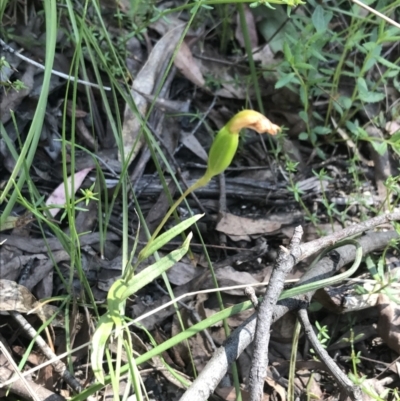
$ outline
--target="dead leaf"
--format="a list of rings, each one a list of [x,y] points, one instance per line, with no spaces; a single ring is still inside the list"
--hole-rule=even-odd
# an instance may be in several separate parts
[[[273,72],[273,68],[270,68],[277,65],[282,62],[281,58],[275,56],[275,55],[272,51],[270,46],[268,43],[261,47],[261,49],[254,53],[253,57],[255,61],[260,61],[262,66],[265,68],[271,69],[270,75],[271,74],[272,76]],[[275,81],[277,81],[279,77],[277,72],[276,71]]]
[[[67,104],[67,109],[66,107],[67,115],[70,116],[70,117],[74,115],[77,119],[81,119],[87,116],[88,114],[87,112],[76,107],[74,109],[73,104],[71,101],[68,101]]]
[[[393,120],[395,121],[388,121],[386,124],[385,128],[387,132],[391,135],[392,135],[400,131],[400,121],[399,121]]]
[[[190,263],[186,263],[181,261],[178,262],[171,268],[167,271],[167,275],[170,282],[175,285],[183,285],[187,283],[205,271],[201,268],[195,267]]]
[[[389,347],[397,353],[400,354],[400,306],[390,300],[388,296],[384,294],[380,294],[377,305],[378,309],[380,315],[378,323],[378,333]]]
[[[65,186],[64,182],[57,187],[49,197],[46,202],[46,206],[56,205],[60,206],[61,205],[65,205],[66,201]],[[91,167],[78,171],[74,176],[74,194],[78,190],[89,172],[93,169]],[[53,207],[49,209],[50,214],[54,217],[61,209],[56,207],[54,209]],[[69,193],[69,197],[73,196],[72,195],[71,190],[71,175],[67,180],[67,186]]]
[[[42,321],[45,321],[57,312],[57,317],[53,320],[52,325],[59,327],[63,327],[63,316],[58,313],[58,308],[54,306],[45,304],[41,305],[26,287],[20,285],[13,281],[2,279],[0,281],[0,311],[13,311],[26,314],[30,313],[37,314]]]
[[[293,336],[297,319],[295,315],[290,313],[287,313],[281,318],[272,325],[272,329],[271,336],[272,339],[279,343],[291,343]]]
[[[195,62],[191,51],[188,45],[184,42],[182,42],[181,46],[175,58],[174,63],[180,72],[189,80],[196,85],[200,87],[204,87],[205,81],[203,76],[198,66]]]
[[[24,226],[28,224],[34,220],[31,215],[28,216],[25,214],[21,216],[8,216],[0,227],[0,231],[23,227]]]
[[[249,7],[245,4],[243,4],[245,18],[245,22],[247,27],[251,45],[251,49],[255,49],[258,45],[258,36],[254,16]],[[239,43],[242,48],[245,48],[245,41],[243,35],[242,27],[240,21],[240,16],[238,12],[236,21],[237,25],[236,24],[235,36]]]
[[[279,393],[280,398],[282,401],[286,401],[286,397],[287,393],[285,388],[276,381],[271,378],[268,375],[265,380],[270,387],[275,390],[278,395]]]
[[[203,161],[207,163],[208,159],[208,155],[207,153],[195,135],[192,135],[183,133],[182,136],[181,141],[184,146],[198,157],[202,159]]]
[[[36,299],[25,287],[21,286],[14,282],[9,280],[0,280],[0,311],[14,311],[22,313],[27,313],[33,309],[33,305],[36,305],[37,301]]]
[[[303,368],[303,369],[297,369],[294,383],[295,387],[301,391],[306,392],[309,399],[316,400],[320,400],[324,399],[323,395],[325,395],[321,387],[322,378],[320,374]]]
[[[229,213],[223,213],[221,218],[217,225],[216,230],[224,233],[228,235],[240,236],[245,235],[250,235],[270,233],[274,232],[280,229],[282,224],[281,222],[273,221],[266,219],[252,219],[244,217],[237,216]]]
[[[218,280],[219,285],[222,287],[226,287],[247,284],[257,284],[260,282],[254,278],[251,274],[243,271],[239,271],[235,270],[232,266],[228,266],[218,269],[215,274]],[[230,290],[223,291],[226,293],[233,295],[244,296],[244,289],[234,289]]]
[[[201,372],[206,365],[211,356],[212,351],[207,337],[200,333],[198,333],[190,338],[189,338],[187,342],[181,342],[175,346],[176,350],[182,358],[182,362],[188,366],[193,362],[197,372]],[[193,319],[193,315],[185,309],[182,309],[180,313],[185,326],[189,327],[196,323]],[[181,326],[176,315],[175,313],[171,330],[171,336],[174,336],[181,332]],[[196,302],[195,308],[198,315],[202,318],[200,309],[202,304]],[[188,348],[188,342],[190,346],[190,352]]]
[[[199,49],[193,50],[194,53],[201,54],[202,58],[196,58],[195,61],[204,77],[212,77],[212,81],[219,87],[214,93],[216,96],[237,99],[245,99],[255,97],[255,91],[254,86],[248,84],[247,74],[247,70],[236,66],[234,58],[230,60],[225,57],[223,57],[214,49],[211,46],[205,45],[204,49]],[[264,80],[259,80],[258,84],[261,92],[266,97],[270,96],[273,92],[273,86],[269,84]]]
[[[132,85],[131,95],[135,104],[137,110],[142,117],[146,116],[148,108],[148,102],[144,96],[139,93],[143,93],[149,95],[153,93],[157,80],[162,73],[172,54],[185,28],[181,26],[173,29],[166,33],[157,43],[151,52],[147,61],[135,78]],[[122,131],[122,135],[124,147],[124,155],[126,160],[130,154],[129,164],[135,158],[143,145],[144,141],[142,134],[142,119],[137,118],[130,104],[126,104],[124,114],[124,122]],[[120,153],[118,157],[120,161],[123,160]]]

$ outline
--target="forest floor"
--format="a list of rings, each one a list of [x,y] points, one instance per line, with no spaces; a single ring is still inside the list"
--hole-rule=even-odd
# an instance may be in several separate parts
[[[285,278],[286,292],[308,271],[315,255],[330,247],[325,259],[335,260],[335,270],[345,272],[357,257],[354,246],[339,243],[348,239],[362,245],[364,256],[357,272],[337,286],[324,286],[299,302],[307,302],[309,319],[319,341],[349,382],[344,387],[297,324],[296,307],[280,301],[287,309],[270,328],[268,375],[262,379],[263,399],[311,399],[358,399],[349,389],[359,385],[366,399],[398,401],[400,340],[398,233],[399,208],[400,100],[400,9],[398,2],[380,1],[371,12],[348,1],[267,6],[242,2],[117,1],[36,1],[8,0],[1,3],[0,118],[0,398],[39,400],[150,399],[160,401],[195,400],[254,400],[249,380],[256,356],[250,339],[233,368],[213,367],[209,379],[206,367],[232,334],[243,332],[243,323],[255,313],[244,287],[252,286],[261,297],[274,268],[280,270],[285,253],[293,255],[292,268]],[[157,238],[151,237],[175,200],[205,173],[213,137],[236,113],[244,109],[257,110],[280,128],[278,135],[261,135],[250,129],[242,129],[236,154],[227,169],[184,198]],[[214,377],[222,377],[204,391],[196,388],[198,382],[206,383]],[[295,243],[300,226],[300,249]],[[322,258],[311,270],[322,268]],[[246,326],[252,336],[258,328]],[[229,152],[226,144],[217,153]],[[174,307],[171,299],[181,297]]]

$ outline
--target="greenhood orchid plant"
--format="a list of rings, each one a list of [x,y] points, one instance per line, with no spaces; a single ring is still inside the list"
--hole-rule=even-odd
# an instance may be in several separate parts
[[[155,231],[145,247],[141,251],[134,266],[128,267],[122,277],[115,281],[109,289],[107,297],[107,312],[99,319],[96,330],[92,339],[92,352],[91,359],[93,371],[99,383],[105,383],[103,364],[107,344],[111,336],[117,339],[117,347],[121,352],[124,342],[124,338],[130,339],[130,335],[126,325],[124,312],[125,302],[130,296],[161,275],[165,276],[165,272],[176,263],[188,252],[192,233],[188,235],[182,246],[162,258],[158,258],[157,261],[135,275],[135,269],[141,262],[198,221],[203,215],[195,215],[183,221],[159,236],[157,236],[170,216],[183,199],[196,189],[205,185],[215,176],[225,171],[231,163],[236,153],[239,141],[239,132],[244,128],[250,128],[260,133],[268,133],[274,136],[281,128],[271,123],[268,119],[258,112],[250,110],[243,110],[235,115],[217,134],[209,152],[208,164],[205,174],[182,194],[177,201],[173,204],[160,224]],[[114,376],[119,378],[122,371],[120,357],[113,367],[113,361],[109,358],[110,371],[114,371]],[[118,380],[113,381],[113,388],[118,392]],[[122,335],[125,330],[127,333],[126,338]],[[134,359],[130,362],[134,365]],[[135,366],[129,367],[134,370]]]
[[[238,148],[240,131],[245,128],[251,129],[260,134],[267,133],[275,135],[279,132],[280,127],[274,124],[267,118],[263,115],[253,110],[244,110],[239,112],[233,117],[229,121],[225,126],[220,129],[215,138],[210,149],[209,153],[207,169],[204,175],[183,193],[179,199],[173,204],[153,234],[149,242],[155,239],[158,234],[165,224],[168,219],[177,207],[190,193],[199,188],[204,186],[215,176],[222,173],[230,166]]]

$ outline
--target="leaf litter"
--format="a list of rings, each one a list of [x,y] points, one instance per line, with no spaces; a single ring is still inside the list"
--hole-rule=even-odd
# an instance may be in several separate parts
[[[128,161],[133,190],[152,231],[168,209],[168,197],[158,176],[144,132],[145,121],[155,142],[170,153],[157,158],[163,171],[190,186],[204,171],[213,134],[236,112],[257,101],[244,49],[245,43],[238,13],[233,13],[235,50],[225,55],[209,33],[216,28],[208,21],[199,21],[199,29],[190,28],[184,39],[185,19],[177,13],[148,24],[148,31],[125,41],[125,60],[131,76],[130,89],[135,108],[119,95],[113,100],[122,105],[112,118],[121,118],[121,140],[123,153],[118,151],[104,100],[96,87],[78,84],[79,95],[75,105],[71,95],[66,95],[67,81],[55,75],[51,78],[49,100],[39,142],[31,171],[32,183],[21,189],[22,195],[39,209],[51,204],[62,205],[66,202],[63,165],[67,165],[69,179],[74,175],[74,187],[68,197],[73,199],[78,189],[89,190],[94,183],[105,204],[114,199],[111,214],[93,199],[76,209],[77,233],[83,236],[68,249],[68,241],[75,241],[65,221],[48,220],[59,228],[57,234],[48,226],[44,230],[42,217],[31,213],[23,202],[16,203],[0,230],[0,302],[2,335],[18,359],[29,343],[14,344],[13,326],[6,311],[40,315],[32,324],[37,327],[51,315],[57,318],[53,322],[55,338],[65,342],[64,323],[57,327],[59,300],[43,303],[42,298],[72,295],[71,312],[89,287],[97,302],[104,302],[110,287],[122,274],[121,235],[129,235],[129,249],[133,248],[136,235],[140,234],[139,249],[145,244],[146,235],[138,230],[138,219],[133,201],[128,210],[129,232],[123,234],[121,200],[117,192],[123,160]],[[379,129],[369,151],[352,140],[354,127],[347,125],[337,130],[353,155],[361,160],[360,169],[367,179],[357,186],[350,171],[347,153],[327,135],[319,145],[328,157],[324,159],[306,142],[297,140],[308,124],[316,125],[315,114],[326,101],[322,91],[314,99],[309,122],[301,113],[301,96],[288,88],[276,89],[277,75],[276,67],[281,62],[285,40],[293,34],[293,27],[280,7],[275,15],[266,8],[258,15],[246,6],[244,10],[250,36],[251,49],[260,67],[272,72],[259,77],[258,84],[271,120],[288,128],[287,136],[270,143],[250,132],[243,134],[240,152],[226,173],[224,185],[217,178],[195,194],[207,214],[198,226],[215,267],[215,274],[220,288],[262,282],[269,276],[279,246],[287,244],[294,227],[301,222],[311,237],[359,220],[361,214],[371,214],[363,201],[369,192],[372,205],[383,208],[390,195],[383,183],[391,176],[390,158],[381,144],[386,132]],[[1,81],[15,83],[18,78],[24,85],[20,90],[1,87],[0,191],[15,167],[17,154],[31,124],[43,82],[42,70],[4,50],[2,55],[9,65],[1,68]],[[399,354],[396,293],[391,297],[380,296],[374,305],[369,305],[371,317],[353,311],[354,320],[350,330],[344,312],[340,317],[340,330],[332,335],[336,341],[327,349],[342,348],[349,355],[349,337],[355,335],[354,346],[368,348],[368,358],[390,368],[393,359],[388,348]],[[191,379],[193,365],[200,373],[214,351],[227,337],[220,323],[207,329],[208,335],[198,334],[189,340],[192,364],[187,344],[182,342],[162,356]],[[191,258],[183,259],[166,272],[177,296],[215,286],[197,235],[193,242]],[[41,16],[34,13],[26,16],[29,23],[14,21],[14,32],[7,38],[9,46],[35,61],[43,62],[45,48]],[[142,289],[128,301],[126,312],[132,319],[170,301],[160,280]],[[190,296],[181,307],[184,326],[189,327],[220,310],[215,294]],[[161,343],[182,331],[173,306],[147,318],[141,323]],[[269,391],[285,399],[286,394],[280,380],[286,373],[288,348],[277,341],[271,348],[273,367],[266,383]],[[307,381],[312,380],[312,393],[324,398],[323,383],[329,378],[321,367],[311,379],[312,368],[298,369],[297,391],[306,391]],[[74,46],[67,36],[58,33],[55,68],[66,74],[71,71]],[[153,382],[148,388],[172,400],[174,389],[184,390],[174,376],[164,374],[164,395]],[[294,180],[303,201],[319,218],[319,224],[312,226],[309,215],[295,202],[290,180]],[[226,289],[222,291],[225,307],[247,300],[241,289]],[[78,314],[86,314],[87,334],[81,326],[76,334],[74,346],[88,338],[91,311],[81,301]],[[298,174],[290,174],[285,168],[285,159],[272,156],[277,146],[298,163]],[[104,13],[116,46],[118,35],[129,31],[118,26],[109,14]],[[399,121],[394,113],[384,125],[390,136],[397,138]],[[235,399],[229,376],[217,393],[225,399]],[[69,141],[73,131],[78,146],[61,148],[64,123]],[[141,342],[141,353],[147,352],[150,340],[139,330],[131,333]],[[231,328],[238,327],[250,314],[243,312],[227,320]],[[252,360],[242,356],[237,365],[245,378]],[[176,238],[159,253],[163,256],[180,245],[181,238]],[[93,61],[86,53],[85,58],[91,82],[96,75]],[[380,111],[371,106],[358,117],[367,121]],[[70,391],[42,381],[44,388],[70,396]],[[332,328],[332,315],[321,313],[314,318]],[[151,363],[155,371],[164,372],[162,360],[155,356]],[[360,362],[360,372],[377,369],[366,359]],[[83,367],[78,364],[75,369],[83,386],[87,382]],[[370,379],[370,385],[378,392],[386,391],[378,379]],[[74,252],[78,253],[85,277],[78,275]],[[337,96],[348,97],[348,86],[342,81]],[[131,4],[123,2],[117,12],[129,15]],[[101,2],[105,10],[118,10],[114,2]],[[324,168],[330,176],[321,179],[312,173]],[[178,211],[183,219],[191,214],[182,203]],[[188,198],[189,205],[196,213],[199,207],[194,199]],[[398,101],[398,92],[391,87],[389,93],[393,101]],[[299,277],[306,267],[305,263],[292,277]],[[322,291],[321,304],[332,294]],[[160,377],[155,374],[143,373],[148,380]],[[267,241],[264,249],[256,248],[260,241]],[[173,54],[175,67],[167,72]],[[105,212],[107,223],[98,218],[101,212]],[[53,218],[60,209],[53,208],[49,210]],[[73,282],[68,293],[65,281]],[[35,198],[29,197],[35,183]],[[12,19],[11,8],[4,15]],[[108,84],[104,68],[100,73]],[[202,115],[208,117],[197,127]],[[291,27],[276,33],[285,24]],[[332,207],[338,211],[332,220]],[[30,360],[25,370],[35,365]],[[171,195],[176,184],[170,183]]]

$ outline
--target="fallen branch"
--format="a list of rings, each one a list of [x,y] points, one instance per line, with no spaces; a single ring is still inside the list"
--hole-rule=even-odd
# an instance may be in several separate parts
[[[299,245],[303,234],[303,229],[299,225],[295,230],[289,249],[281,249],[274,269],[270,278],[269,284],[263,300],[258,309],[258,316],[254,341],[253,359],[249,377],[250,393],[250,400],[257,401],[262,399],[264,381],[267,373],[266,367],[268,366],[268,349],[270,337],[270,328],[272,321],[273,308],[276,304],[279,297],[284,287],[284,282],[287,275],[297,263],[297,259],[301,253]]]
[[[304,329],[306,335],[318,356],[327,369],[335,379],[342,391],[355,401],[362,401],[362,393],[360,387],[355,385],[341,370],[320,343],[313,329],[309,320],[307,311],[304,307],[298,310],[298,317]]]
[[[249,344],[253,341],[256,323],[256,314],[254,314],[235,330],[222,347],[218,349],[209,362],[179,401],[187,401],[195,399],[199,401],[206,400],[215,389],[222,378],[226,373],[232,362],[236,360]],[[345,229],[326,237],[304,244],[300,246],[302,252],[300,261],[324,248],[352,235],[359,234],[376,226],[391,221],[400,219],[400,212],[377,217]],[[300,285],[334,275],[340,268],[354,260],[356,252],[354,246],[345,245],[321,259],[314,268],[306,272],[298,283]],[[362,247],[364,255],[386,246],[390,240],[398,238],[398,234],[394,231],[373,233],[361,237],[358,241]],[[314,291],[280,301],[273,307],[272,324],[285,314],[290,311],[298,309],[304,301],[304,297],[311,299]]]
[[[18,324],[20,325],[23,330],[30,338],[36,342],[40,349],[47,358],[51,360],[57,356],[54,353],[43,339],[25,318],[21,314],[17,312],[9,311],[9,313]],[[59,359],[52,363],[54,370],[64,380],[69,384],[75,393],[79,393],[81,390],[81,386],[75,378],[68,370],[65,364]],[[0,384],[0,388],[2,387]]]

